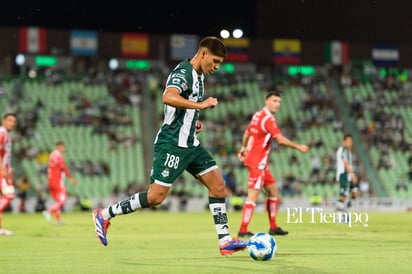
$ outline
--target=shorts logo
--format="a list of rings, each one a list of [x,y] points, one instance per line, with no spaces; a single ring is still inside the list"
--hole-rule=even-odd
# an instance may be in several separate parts
[[[161,174],[162,174],[163,177],[168,177],[170,174],[169,169],[167,168],[163,170]]]

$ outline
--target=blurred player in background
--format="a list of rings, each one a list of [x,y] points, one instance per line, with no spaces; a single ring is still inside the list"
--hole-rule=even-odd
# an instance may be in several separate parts
[[[296,149],[305,154],[310,148],[306,145],[295,143],[283,136],[274,115],[279,109],[281,105],[281,97],[278,92],[270,91],[265,98],[265,106],[254,114],[242,138],[242,147],[238,155],[239,159],[243,161],[249,172],[248,183],[248,194],[243,207],[241,225],[238,234],[239,237],[250,237],[255,234],[247,230],[255,209],[256,203],[263,188],[267,197],[266,202],[266,208],[269,219],[270,228],[268,233],[271,235],[286,235],[289,233],[277,225],[276,218],[279,201],[276,181],[269,168],[270,157],[269,157],[273,138],[280,145]]]
[[[165,199],[174,181],[186,170],[209,189],[209,208],[213,218],[218,238],[220,255],[228,255],[248,247],[246,242],[230,237],[225,200],[225,183],[216,162],[199,142],[197,135],[203,128],[203,124],[198,120],[200,111],[218,106],[218,100],[213,97],[205,98],[204,83],[205,75],[211,74],[218,69],[226,56],[226,48],[223,42],[215,37],[206,37],[201,40],[196,55],[191,59],[186,59],[179,63],[168,76],[165,89],[162,98],[164,105],[164,121],[156,136],[154,143],[154,156],[151,174],[151,183],[148,191],[134,194],[124,200],[105,208],[93,210],[93,218],[96,234],[101,243],[106,246],[108,242],[106,237],[111,218],[119,215],[131,213],[140,208],[149,208],[161,204]]]
[[[5,229],[2,226],[2,214],[8,207],[15,196],[15,191],[13,183],[13,170],[11,166],[12,148],[12,139],[10,133],[16,125],[16,114],[12,113],[6,113],[2,119],[2,124],[0,128],[0,177],[1,181],[0,202],[0,236],[4,235],[8,236],[13,235],[13,232]]]
[[[77,183],[75,178],[72,176],[65,163],[64,156],[65,145],[63,141],[58,141],[55,145],[55,149],[51,153],[48,160],[48,187],[50,196],[53,198],[54,202],[51,207],[47,210],[43,211],[43,214],[48,222],[52,221],[51,220],[51,215],[54,215],[56,222],[56,224],[61,225],[61,211],[67,198],[67,192],[65,182],[65,178],[67,177],[73,185]]]
[[[339,196],[336,207],[337,211],[346,211],[351,205],[354,199],[356,199],[358,194],[358,179],[354,172],[353,159],[352,150],[353,142],[353,138],[351,134],[346,134],[343,138],[342,145],[337,149],[336,154],[336,180],[339,184]]]

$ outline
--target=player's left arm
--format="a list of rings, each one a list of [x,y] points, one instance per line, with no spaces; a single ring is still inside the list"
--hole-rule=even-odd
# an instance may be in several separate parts
[[[73,176],[67,167],[65,162],[63,158],[61,158],[60,165],[61,171],[62,169],[64,173],[65,173],[67,177],[73,185],[77,184],[77,181]]]
[[[280,128],[278,127],[275,119],[268,119],[265,123],[265,127],[272,135],[279,145],[281,145],[296,149],[303,153],[305,153],[310,149],[307,145],[295,143],[286,137],[282,135]]]
[[[274,137],[278,143],[278,144],[292,148],[296,149],[303,153],[306,153],[309,149],[309,147],[307,145],[301,144],[296,143],[292,141],[286,137],[281,134],[279,134]]]
[[[349,161],[345,160],[343,161],[345,169],[345,170],[350,176],[351,181],[356,184],[358,181],[358,179],[356,175],[352,169],[350,164]]]

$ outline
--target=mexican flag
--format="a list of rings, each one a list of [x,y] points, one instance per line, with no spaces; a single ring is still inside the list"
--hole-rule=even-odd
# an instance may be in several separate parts
[[[343,65],[349,63],[349,45],[347,42],[337,41],[330,41],[325,44],[325,61],[334,65]]]

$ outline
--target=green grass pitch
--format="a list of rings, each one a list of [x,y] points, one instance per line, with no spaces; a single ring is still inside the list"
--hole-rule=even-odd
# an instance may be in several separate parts
[[[87,212],[63,213],[62,220],[66,223],[61,226],[46,223],[41,214],[17,214],[5,213],[3,217],[3,225],[14,232],[14,236],[0,236],[0,273],[166,273],[170,274],[185,273],[226,273],[382,273],[411,273],[412,212],[388,213],[368,212],[368,227],[361,224],[354,224],[350,227],[346,224],[311,222],[310,216],[304,215],[300,222],[287,222],[286,212],[279,213],[278,222],[283,229],[290,231],[289,235],[275,237],[278,247],[276,255],[269,261],[261,262],[255,261],[249,257],[247,250],[225,257],[218,252],[218,241],[210,212],[190,213],[178,213],[146,210],[114,218],[108,234],[109,245],[105,247],[100,244],[95,236],[91,215]],[[267,214],[256,212],[249,229],[254,232],[268,230]],[[236,236],[240,221],[241,212],[229,212],[230,231]]]

